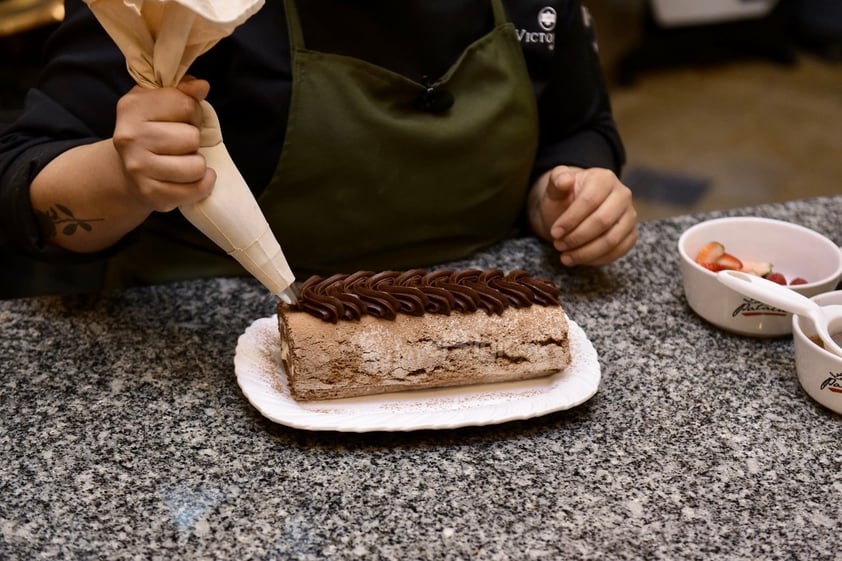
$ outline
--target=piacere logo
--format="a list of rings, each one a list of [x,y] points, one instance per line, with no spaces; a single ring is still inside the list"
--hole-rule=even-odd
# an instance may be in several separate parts
[[[836,393],[842,393],[842,372],[830,372],[828,378],[822,382],[820,386],[820,390],[825,390]]]
[[[783,310],[756,300],[749,298],[743,298],[742,303],[732,311],[732,317],[743,316],[786,316],[787,312]]]

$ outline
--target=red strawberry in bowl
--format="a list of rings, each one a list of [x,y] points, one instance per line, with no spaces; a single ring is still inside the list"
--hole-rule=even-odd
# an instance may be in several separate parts
[[[778,272],[773,272],[765,276],[766,279],[771,281],[785,286],[788,284],[786,279],[784,275]]]
[[[725,254],[725,250],[724,245],[716,241],[712,241],[705,245],[698,253],[696,257],[696,262],[701,265],[716,263],[718,259]]]
[[[743,267],[742,261],[736,257],[726,252],[721,256],[717,259],[716,263],[723,269],[727,269],[740,271]]]

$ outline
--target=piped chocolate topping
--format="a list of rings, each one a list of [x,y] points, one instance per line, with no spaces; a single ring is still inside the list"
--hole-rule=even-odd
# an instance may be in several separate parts
[[[394,319],[399,313],[419,316],[427,313],[448,315],[453,311],[470,313],[482,310],[490,314],[502,314],[507,307],[520,308],[536,304],[544,306],[559,306],[560,290],[550,281],[532,276],[526,271],[516,270],[504,275],[501,269],[482,270],[476,269],[427,271],[415,269],[404,272],[392,271],[378,272],[362,271],[350,274],[339,274],[328,277],[314,276],[306,280],[302,286],[298,304],[294,309],[305,311],[324,321],[335,323],[340,320],[358,320],[365,314],[384,319]]]

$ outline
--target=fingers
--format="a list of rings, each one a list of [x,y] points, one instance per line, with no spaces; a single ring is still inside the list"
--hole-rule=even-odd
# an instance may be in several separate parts
[[[187,183],[176,183],[159,181],[148,177],[142,184],[137,186],[137,194],[145,205],[151,210],[159,212],[169,212],[181,206],[198,202],[208,197],[213,190],[216,180],[216,172],[212,169],[206,168],[205,173],[198,181]]]
[[[566,201],[570,196],[575,186],[575,175],[570,169],[565,166],[560,166],[554,170],[550,175],[546,191],[546,197],[552,201]]]
[[[613,225],[596,238],[582,245],[569,249],[560,250],[560,258],[562,263],[567,266],[584,265],[601,265],[613,262],[629,252],[635,244],[638,238],[637,215],[633,210],[626,213]]]
[[[118,102],[116,125],[112,141],[122,161],[129,185],[138,201],[151,210],[165,211],[205,198],[213,187],[215,175],[207,166],[205,159],[199,152],[200,131],[203,115],[199,102],[207,96],[210,87],[205,80],[186,79],[176,88],[151,89],[135,87]]]
[[[188,156],[160,156],[151,161],[142,174],[135,174],[132,191],[139,203],[150,211],[168,212],[178,207],[200,201],[208,197],[214,188],[216,180],[216,172],[207,166],[203,156],[196,154]]]
[[[604,264],[615,260],[628,252],[637,240],[637,214],[632,203],[631,191],[610,171],[594,168],[577,173],[573,200],[564,212],[560,214],[551,228],[554,246],[560,253],[561,262],[566,266]]]
[[[205,80],[197,79],[187,75],[183,81],[176,88],[191,97],[197,101],[203,101],[207,96],[210,89],[210,84]]]
[[[573,199],[573,192],[575,185],[575,177],[567,167],[561,166],[546,173],[539,179],[530,195],[530,222],[534,231],[540,236],[548,240],[554,239],[551,228],[556,220],[567,208]]]
[[[179,88],[168,88],[150,89],[136,86],[118,101],[117,107],[118,127],[122,126],[126,128],[148,122],[174,122],[189,123],[199,127],[202,120],[202,111],[198,99],[186,93]],[[189,89],[198,89],[190,86],[184,86]]]
[[[604,169],[587,169],[574,174],[576,184],[573,188],[574,198],[564,213],[558,216],[551,230],[555,239],[566,237],[584,221],[596,212],[601,212],[595,217],[610,225],[620,217],[618,212],[613,217],[609,213],[611,209],[601,208],[608,198],[619,182],[611,171]],[[585,233],[580,231],[579,235],[580,239]]]

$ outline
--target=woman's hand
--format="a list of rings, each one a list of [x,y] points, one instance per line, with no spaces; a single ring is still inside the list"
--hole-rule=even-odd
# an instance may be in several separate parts
[[[41,233],[49,243],[77,252],[93,252],[109,247],[146,220],[153,211],[165,212],[206,198],[211,192],[216,180],[215,172],[207,167],[204,157],[198,153],[202,112],[199,102],[206,97],[210,87],[205,80],[186,79],[176,88],[148,89],[136,87],[119,100],[113,138],[74,147],[56,157],[40,171],[31,185],[30,194],[33,210],[40,219]],[[68,216],[86,224],[84,228],[60,228],[56,219]]]
[[[560,260],[565,266],[607,264],[627,254],[638,239],[637,214],[633,204],[631,191],[610,170],[598,168],[585,169],[567,166],[558,166],[541,176],[530,191],[529,206],[529,218],[532,229],[537,235],[551,242],[560,253]]]
[[[215,184],[215,172],[207,167],[204,157],[198,153],[202,112],[199,102],[207,96],[210,87],[207,81],[187,78],[175,88],[150,89],[137,86],[119,100],[117,107],[116,125],[112,141],[120,157],[131,195],[149,211],[168,212],[184,204],[194,203],[207,197]]]

